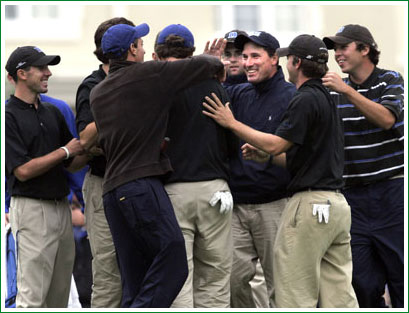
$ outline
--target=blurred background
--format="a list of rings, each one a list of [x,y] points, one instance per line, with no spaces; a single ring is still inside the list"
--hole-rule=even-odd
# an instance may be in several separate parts
[[[99,63],[94,54],[94,32],[100,23],[112,17],[123,16],[138,24],[145,22],[149,24],[151,31],[144,39],[145,61],[150,60],[156,35],[162,28],[170,24],[179,23],[188,27],[195,36],[196,54],[201,54],[207,41],[222,36],[227,32],[236,28],[248,31],[264,30],[274,35],[282,46],[287,46],[295,36],[305,33],[314,35],[318,37],[333,36],[341,26],[348,24],[360,24],[369,28],[381,51],[379,67],[396,70],[406,77],[405,72],[408,57],[407,50],[407,18],[408,9],[407,2],[370,2],[366,3],[340,2],[329,3],[321,2],[235,2],[175,2],[171,3],[159,2],[104,2],[100,5],[88,2],[83,5],[78,2],[28,2],[22,3],[6,1],[1,3],[2,9],[2,76],[6,76],[4,67],[10,53],[18,46],[33,45],[40,47],[46,54],[58,54],[63,59],[59,65],[51,67],[53,75],[49,82],[49,95],[65,101],[74,109],[76,90],[82,80],[98,67]],[[333,51],[330,51],[329,70],[340,72],[333,58]],[[7,98],[14,90],[5,78],[5,93],[3,97]],[[285,58],[281,58],[279,63],[285,67]]]

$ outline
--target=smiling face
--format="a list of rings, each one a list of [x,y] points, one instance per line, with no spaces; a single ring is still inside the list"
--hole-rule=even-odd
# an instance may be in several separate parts
[[[230,63],[227,67],[227,72],[228,76],[235,76],[240,75],[244,73],[244,69],[242,55],[242,51],[237,48],[232,44],[231,43],[226,45],[226,47],[223,54],[223,60],[231,62]]]
[[[29,89],[34,93],[46,93],[48,90],[48,80],[49,78],[52,74],[47,65],[43,66],[31,66],[29,70],[28,71],[22,70],[23,71],[24,71],[25,82],[28,88]]]
[[[334,46],[335,56],[335,60],[338,64],[344,74],[345,73],[352,74],[357,71],[362,64],[366,55],[370,49],[366,49],[359,51],[357,48],[357,44],[354,42],[350,42],[352,43],[342,45],[340,44],[335,44]]]
[[[247,42],[244,46],[243,51],[243,56],[244,68],[247,75],[247,78],[250,83],[255,84],[262,82],[272,77],[276,73],[277,69],[278,57],[275,55],[270,57],[267,52],[264,48],[255,44],[251,42]]]

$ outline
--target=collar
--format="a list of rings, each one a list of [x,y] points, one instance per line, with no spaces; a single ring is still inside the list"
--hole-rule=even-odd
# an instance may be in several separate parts
[[[100,64],[98,69],[97,74],[100,78],[104,79],[107,76],[105,72],[102,67],[103,67],[103,64]]]
[[[27,103],[22,100],[19,98],[13,95],[11,95],[9,101],[7,102],[17,107],[20,109],[25,109],[23,110],[30,109],[35,109],[35,107],[33,103]],[[38,96],[38,109],[39,111],[42,105],[40,100]]]
[[[278,66],[277,69],[276,73],[270,78],[257,84],[255,84],[253,85],[255,89],[258,93],[263,93],[269,91],[274,84],[281,80],[284,80],[284,75],[281,66]]]
[[[109,72],[110,73],[116,72],[118,70],[122,68],[127,67],[131,65],[135,64],[138,62],[125,61],[127,60],[123,61],[115,60],[111,60]]]
[[[323,81],[319,78],[312,78],[308,80],[303,83],[298,89],[300,89],[307,86],[316,86],[323,87],[322,82]]]
[[[349,85],[356,90],[359,89],[368,89],[372,86],[373,86],[378,77],[381,72],[381,70],[377,67],[375,67],[373,71],[367,79],[361,84],[355,84],[348,76],[347,83]]]
[[[235,75],[227,76],[226,81],[225,80],[224,84],[229,85],[234,85],[238,84],[245,83],[247,82],[247,78],[246,74],[238,74],[240,75]]]

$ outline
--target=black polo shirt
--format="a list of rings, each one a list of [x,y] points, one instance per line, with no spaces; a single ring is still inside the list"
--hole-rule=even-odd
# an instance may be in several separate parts
[[[228,95],[220,83],[213,79],[209,79],[184,90],[177,95],[170,111],[167,134],[167,136],[171,139],[165,152],[168,155],[174,170],[167,179],[165,183],[206,181],[217,179],[229,180],[229,158],[235,156],[236,152],[239,148],[239,140],[232,132],[220,126],[213,120],[203,114],[203,107],[204,97],[214,92],[224,104],[229,101]]]
[[[92,89],[100,82],[105,79],[106,75],[101,64],[98,70],[94,71],[87,77],[83,81],[78,88],[76,96],[76,123],[78,134],[85,129],[88,124],[94,122],[94,118],[91,111],[90,104],[90,94]],[[100,177],[104,177],[106,165],[106,160],[105,156],[101,155],[102,156],[94,156],[88,163],[90,167],[92,174]]]
[[[300,86],[290,103],[275,134],[293,143],[292,147],[287,151],[287,168],[291,174],[291,180],[288,186],[288,191],[295,192],[310,188],[314,189],[333,190],[343,188],[344,144],[344,140],[342,122],[337,108],[320,79],[310,79]]]
[[[18,98],[11,96],[5,107],[5,155],[6,175],[10,196],[23,196],[32,198],[51,199],[59,199],[68,195],[69,191],[68,183],[63,171],[64,166],[63,161],[42,175],[36,177],[23,182],[19,181],[13,174],[14,169],[26,163],[32,159],[43,156],[66,144],[73,138],[66,124],[64,117],[56,107],[50,104],[38,102],[38,110],[33,104],[29,104],[24,102]]]

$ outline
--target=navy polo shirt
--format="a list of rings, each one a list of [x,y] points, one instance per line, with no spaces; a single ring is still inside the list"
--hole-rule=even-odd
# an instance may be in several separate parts
[[[234,114],[236,119],[257,130],[273,134],[279,125],[282,117],[288,105],[296,90],[294,85],[285,81],[281,67],[280,66],[273,77],[258,84],[245,83],[225,88],[230,98]],[[287,186],[290,180],[289,172],[284,168],[274,165],[269,162],[262,164],[252,161],[243,160],[241,151],[239,148],[235,157],[231,159],[230,164],[231,174],[229,184],[235,203],[250,204],[266,203],[278,200],[287,196]],[[240,145],[244,144],[244,141],[240,141]]]
[[[54,106],[50,104],[38,102],[37,110],[33,104],[26,103],[12,95],[5,107],[5,155],[6,175],[10,196],[23,196],[32,198],[51,199],[59,199],[68,195],[69,191],[67,180],[63,172],[64,162],[60,163],[42,175],[35,177],[24,182],[19,181],[13,174],[14,169],[28,162],[32,159],[43,156],[66,144],[73,138],[60,111]]]

